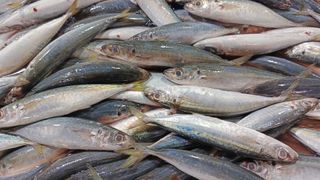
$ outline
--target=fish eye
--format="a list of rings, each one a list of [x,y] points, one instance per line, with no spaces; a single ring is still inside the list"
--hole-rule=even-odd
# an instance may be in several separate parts
[[[195,5],[199,7],[202,6],[202,2],[201,1],[197,1],[196,3],[195,1]]]
[[[159,99],[160,97],[160,93],[159,95],[158,93],[154,95],[155,99]]]
[[[284,160],[288,158],[288,155],[287,151],[281,148],[281,149],[278,150],[278,154],[277,154],[279,159]]]
[[[115,142],[119,143],[124,141],[125,139],[124,135],[120,134],[117,134],[115,137]]]
[[[248,166],[249,170],[255,171],[257,166],[256,165],[255,163],[250,162],[249,164],[248,162],[247,168]]]
[[[183,72],[179,70],[177,70],[175,74],[176,74],[177,78],[178,77],[182,76]]]

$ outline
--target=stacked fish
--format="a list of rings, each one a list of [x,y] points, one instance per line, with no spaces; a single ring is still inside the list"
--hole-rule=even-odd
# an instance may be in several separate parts
[[[320,93],[320,3],[315,0],[105,0],[2,0],[0,6],[0,179],[38,180],[69,179],[119,179],[123,180],[178,179],[226,180],[233,179],[320,179],[320,112],[318,101]]]

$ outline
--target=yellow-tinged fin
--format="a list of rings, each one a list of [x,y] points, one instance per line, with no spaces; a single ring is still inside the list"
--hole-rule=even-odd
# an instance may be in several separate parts
[[[131,113],[132,114],[138,118],[138,119],[142,120],[146,117],[148,117],[146,115],[142,113],[138,108],[137,110],[137,107],[132,106],[128,106],[128,108]]]
[[[93,180],[102,180],[102,179],[99,175],[94,167],[93,167],[88,163],[86,163],[86,165],[89,171],[89,173]]]
[[[320,41],[320,34],[319,34],[315,36],[314,35],[313,41]]]
[[[25,78],[25,77],[21,75],[19,76],[18,77],[16,81],[15,86],[16,87],[22,87],[27,85],[30,84],[30,81]]]
[[[133,88],[132,88],[129,90],[136,91],[143,91],[145,88],[145,83],[144,85],[145,81],[146,80],[140,80],[142,81],[138,81],[131,83],[133,84]]]
[[[11,9],[16,9],[21,7],[24,5],[20,2],[13,2],[6,5]]]
[[[78,9],[78,0],[73,0],[73,1],[69,8],[67,12],[68,16],[71,16],[77,13]]]
[[[41,156],[45,155],[44,154],[44,146],[43,146],[39,144],[32,144],[33,149]]]
[[[115,16],[114,18],[118,19],[125,18],[129,16],[130,8],[128,8],[126,9],[120,13],[120,14]]]
[[[252,58],[253,54],[248,55],[244,56],[243,56],[230,61],[229,62],[233,65],[237,66],[241,66],[241,65],[246,63],[247,62]]]
[[[129,156],[125,162],[121,165],[121,168],[127,168],[132,166],[138,163],[144,159],[144,158],[148,156],[148,154],[147,152],[151,150],[140,144],[135,143],[137,144],[134,145],[135,149],[121,150],[116,152],[124,154],[129,155]]]

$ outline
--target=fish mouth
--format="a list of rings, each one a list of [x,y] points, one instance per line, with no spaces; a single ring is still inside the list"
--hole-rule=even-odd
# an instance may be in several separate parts
[[[175,74],[175,70],[173,69],[167,69],[163,71],[163,73],[168,80],[169,78],[169,80],[173,78]]]

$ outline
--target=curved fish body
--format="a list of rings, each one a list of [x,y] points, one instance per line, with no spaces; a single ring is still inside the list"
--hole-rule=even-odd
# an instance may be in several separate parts
[[[158,157],[163,160],[174,166],[185,173],[200,180],[228,179],[261,179],[260,177],[238,166],[227,161],[223,161],[209,156],[190,151],[170,149],[157,151],[151,150],[146,150],[146,153]]]
[[[66,151],[62,149],[58,149],[46,147],[43,147],[41,154],[35,150],[32,146],[27,146],[22,148],[21,148],[12,152],[1,159],[0,162],[1,167],[0,168],[0,172],[1,178],[8,178],[23,174],[31,171],[32,170],[37,168],[37,167],[55,160],[66,155]]]
[[[286,59],[273,56],[263,56],[250,60],[250,64],[260,67],[267,70],[283,74],[285,75],[294,76],[300,75],[302,73],[307,71],[307,68],[303,66],[293,62]],[[318,75],[312,72],[311,77],[320,78],[320,75]]]
[[[185,9],[189,12],[198,16],[199,16],[227,23],[242,24],[258,26],[272,28],[280,28],[302,26],[299,24],[297,24],[288,20],[262,4],[247,0],[221,0],[217,1],[205,0],[198,0],[189,2],[185,5]]]
[[[22,146],[26,145],[30,145],[34,144],[32,142],[18,136],[12,135],[1,133],[0,134],[0,151],[5,151],[3,150],[11,149]]]
[[[290,131],[293,136],[306,146],[308,147],[319,155],[320,155],[320,140],[319,142],[320,136],[320,131],[315,129],[301,128],[292,128]]]
[[[180,20],[175,14],[171,8],[167,3],[165,0],[155,0],[151,1],[139,0],[135,0],[135,1],[139,6],[146,14],[152,21],[154,23],[158,26],[162,26],[168,24],[179,22],[180,22]]]
[[[136,35],[131,38],[132,40],[153,41],[165,41],[181,43],[186,44],[193,44],[199,41],[204,39],[217,37],[229,34],[237,33],[239,30],[236,28],[225,28],[221,26],[216,25],[202,22],[179,22],[162,26],[153,28],[142,32]],[[192,34],[192,36],[189,35]]]
[[[186,180],[191,179],[191,177],[178,169],[175,167],[171,165],[167,164],[157,168],[135,179],[138,180],[163,180],[174,179],[176,178],[180,180]]]
[[[65,179],[73,174],[87,169],[87,163],[91,165],[91,166],[95,166],[119,160],[123,158],[123,156],[119,154],[111,152],[89,151],[85,152],[83,152],[72,154],[66,157],[60,159],[55,162],[48,167],[46,168],[40,173],[35,176],[35,179],[44,180],[48,180]]]
[[[156,142],[149,146],[148,147],[148,148],[157,150],[164,149],[174,149],[187,147],[191,145],[191,141],[184,138],[174,133],[171,133],[160,139]]]
[[[8,105],[1,108],[0,111],[0,127],[12,127],[32,123],[47,118],[65,115],[78,110],[85,109],[105,99],[110,97],[115,94],[129,89],[134,85],[130,84],[128,85],[82,85],[68,86],[54,89],[46,91],[33,95],[26,97]]]
[[[186,65],[179,67],[164,70],[165,77],[171,81],[177,84],[186,85],[191,85],[205,87],[234,91],[240,91],[246,88],[253,86],[272,80],[283,78],[282,75],[258,69],[249,67],[241,66],[233,66],[213,64],[196,64],[192,65]]]
[[[0,6],[0,14],[5,13],[11,12],[19,8],[20,8],[31,1],[32,0],[2,0]]]
[[[16,134],[26,138],[32,141],[40,144],[44,144],[48,146],[69,149],[97,150],[115,150],[126,149],[131,147],[133,142],[131,138],[126,134],[111,127],[99,123],[78,118],[61,117],[59,118],[53,118],[41,121],[24,127],[14,132]]]
[[[133,102],[137,103],[151,106],[156,107],[161,107],[161,104],[155,102],[150,100],[150,99],[145,96],[144,92],[140,91],[132,91],[128,90],[130,91],[126,91],[113,95],[115,96],[109,97],[112,99],[120,100],[124,100]]]
[[[6,177],[0,177],[0,180],[8,180],[25,179],[33,179],[37,173],[41,172],[44,168],[48,166],[49,163],[47,163],[40,165],[35,167],[35,168],[20,174],[14,176]]]
[[[320,166],[320,161],[319,157],[304,156],[300,156],[299,160],[296,163],[292,164],[287,164],[277,163],[274,165],[270,163],[272,162],[258,161],[248,162],[246,161],[242,163],[241,162],[241,167],[248,169],[248,170],[253,172],[260,176],[264,179],[269,180],[299,180],[304,179],[313,180],[317,180],[319,176]]]
[[[231,35],[213,38],[207,39],[198,42],[193,46],[201,48],[213,48],[216,53],[234,56],[241,56],[252,55],[265,54],[273,52],[301,43],[318,39],[320,34],[320,28],[306,27],[296,27],[294,28],[289,28],[273,30],[257,34],[249,34]]]
[[[6,32],[17,29],[22,29],[29,26],[40,23],[47,20],[58,16],[66,12],[70,6],[74,2],[69,0],[54,0],[56,1],[48,0],[41,0],[27,5],[9,14],[4,18],[0,19],[0,33]],[[97,2],[102,0],[78,0],[77,5],[77,10],[90,5]]]
[[[153,123],[161,126],[183,136],[227,150],[229,150],[247,157],[252,157],[269,160],[289,162],[293,162],[297,160],[298,154],[288,146],[279,141],[257,131],[229,122],[215,118],[196,114],[194,115],[188,115],[179,114],[170,116],[154,118],[156,117],[144,117],[143,121],[147,123]]]
[[[94,38],[97,39],[108,39],[123,40],[127,40],[140,33],[150,29],[149,27],[141,26],[131,26],[129,27],[113,28],[105,31],[99,34]]]
[[[303,116],[309,111],[315,107],[318,103],[318,99],[310,98],[305,98],[305,99],[290,101],[280,103],[272,105],[256,111],[252,113],[240,120],[237,124],[245,127],[253,129],[257,131],[262,132],[284,125],[292,123]]]
[[[295,46],[288,50],[286,53],[289,57],[294,59],[299,62],[308,63],[313,64],[314,63],[318,65],[320,64],[320,57],[319,59],[320,53],[320,42],[307,42]]]
[[[295,8],[291,8],[288,10],[280,10],[274,9],[274,11],[284,17],[293,22],[302,24],[306,26],[319,27],[320,25],[318,21],[311,17],[307,15],[298,14],[300,13],[300,10],[294,9]]]
[[[28,94],[29,95],[44,91],[50,89],[65,86],[84,84],[113,84],[130,83],[136,81],[148,79],[149,73],[142,69],[131,65],[109,61],[99,62],[93,61],[95,62],[81,63],[74,65],[56,72],[38,83],[37,85],[33,87]]]
[[[206,51],[187,45],[169,42],[151,41],[127,41],[105,40],[103,41],[97,41],[93,42],[88,45],[77,50],[74,54],[74,56],[80,58],[87,57],[94,53],[94,52],[100,55],[117,59],[127,62],[132,63],[141,67],[173,67],[186,64],[193,63],[221,63],[228,64],[229,62],[225,60],[220,57]]]
[[[151,88],[146,88],[144,92],[147,97],[154,101],[170,107],[173,107],[183,111],[201,113],[209,115],[222,116],[231,116],[243,114],[262,108],[266,106],[270,105],[284,101],[287,98],[283,96],[275,97],[268,97],[246,94],[238,92],[227,91],[216,89],[203,87],[182,85],[183,86],[175,86]]]

